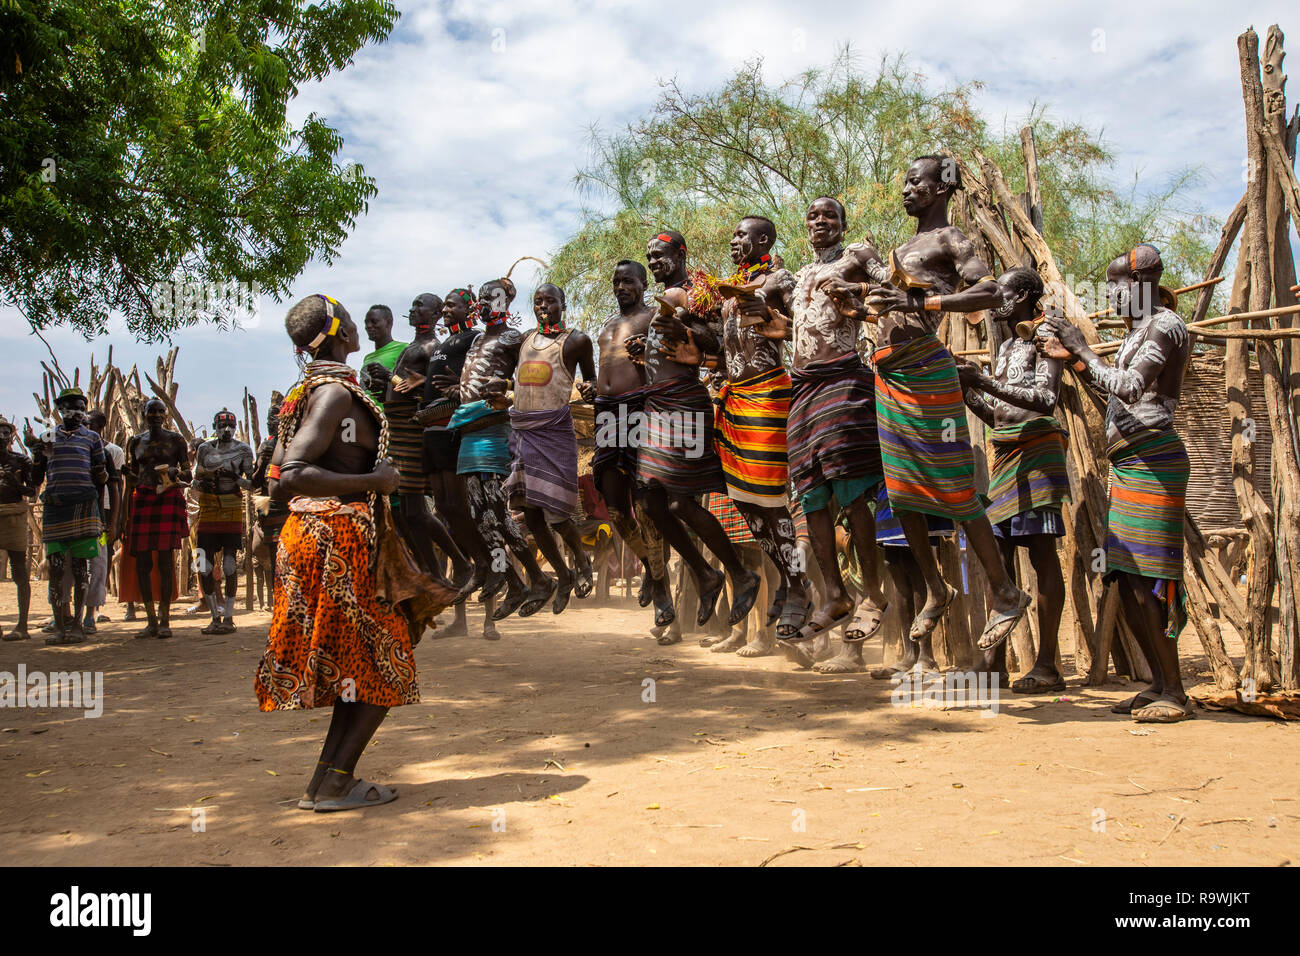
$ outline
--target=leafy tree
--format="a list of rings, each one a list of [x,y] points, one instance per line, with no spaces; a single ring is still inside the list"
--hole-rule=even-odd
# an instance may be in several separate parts
[[[808,203],[820,195],[833,195],[846,205],[850,239],[871,237],[882,252],[897,245],[915,230],[901,206],[902,176],[914,157],[947,149],[968,159],[976,146],[1002,167],[1013,191],[1025,188],[1018,124],[993,132],[971,104],[978,82],[936,92],[899,57],[882,59],[873,75],[862,72],[847,46],[827,68],[808,71],[778,86],[764,81],[761,60],[748,63],[719,88],[699,95],[685,92],[673,81],[662,81],[662,95],[650,114],[615,136],[592,132],[592,160],[574,178],[584,202],[582,226],[552,257],[551,280],[565,286],[573,322],[592,328],[614,308],[608,282],[618,258],[643,258],[646,239],[662,227],[678,228],[687,238],[692,264],[721,275],[731,270],[727,244],[736,221],[750,212],[769,217],[778,226],[779,252],[793,270],[811,258],[802,219]],[[1185,172],[1164,190],[1144,197],[1117,189],[1107,178],[1114,157],[1096,135],[1077,124],[1052,122],[1038,104],[1029,106],[1027,122],[1035,128],[1047,240],[1064,275],[1098,279],[1115,253],[1145,239],[1168,249],[1167,275],[1175,282],[1193,276],[1210,251],[1218,224],[1176,207],[1193,175]]]
[[[236,323],[241,306],[260,291],[279,296],[314,256],[330,261],[377,189],[360,167],[335,165],[342,137],[314,113],[294,127],[285,114],[300,85],[346,67],[362,46],[385,39],[399,14],[386,0],[338,0],[320,5],[292,0],[0,0],[0,296],[16,305],[35,328],[67,324],[89,336],[105,329],[110,312],[120,312],[135,336],[155,340],[194,322]]]

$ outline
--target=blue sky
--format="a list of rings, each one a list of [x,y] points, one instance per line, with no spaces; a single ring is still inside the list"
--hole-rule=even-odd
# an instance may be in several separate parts
[[[1197,167],[1201,178],[1189,197],[1200,210],[1223,217],[1243,192],[1244,125],[1235,37],[1251,24],[1262,37],[1272,22],[1287,30],[1294,3],[1091,3],[1062,5],[991,1],[972,7],[976,18],[956,17],[952,2],[867,3],[789,2],[717,3],[560,0],[536,3],[400,2],[403,14],[386,44],[365,49],[347,71],[302,91],[292,110],[296,118],[318,111],[346,137],[341,160],[361,162],[380,192],[331,267],[313,262],[283,304],[264,297],[259,322],[242,331],[191,330],[179,333],[178,404],[188,418],[203,426],[222,405],[237,408],[245,384],[261,398],[292,383],[297,374],[281,321],[288,305],[305,294],[328,291],[359,317],[375,301],[392,305],[400,324],[413,297],[495,277],[521,255],[549,256],[575,228],[580,210],[572,175],[586,160],[589,127],[615,131],[648,111],[658,97],[657,79],[675,77],[685,90],[713,87],[748,58],[763,56],[767,78],[777,81],[828,61],[847,40],[869,67],[882,54],[904,52],[935,88],[981,79],[975,103],[990,121],[1017,124],[1035,100],[1055,115],[1099,129],[1118,157],[1114,178],[1162,187],[1179,169]],[[0,414],[32,415],[39,365],[49,354],[14,310],[0,307],[0,342],[8,375],[0,376]],[[44,333],[66,370],[105,354],[111,341],[118,363],[150,368],[167,346],[135,344],[119,329],[90,343],[63,329]],[[524,262],[517,305],[530,302],[539,267]]]

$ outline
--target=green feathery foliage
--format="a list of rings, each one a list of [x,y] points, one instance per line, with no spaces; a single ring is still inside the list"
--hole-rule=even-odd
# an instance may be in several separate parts
[[[947,149],[969,161],[975,146],[1002,167],[1014,192],[1025,188],[1019,129],[1028,124],[1035,130],[1046,238],[1064,275],[1079,283],[1101,280],[1106,262],[1139,241],[1152,241],[1166,251],[1167,285],[1193,281],[1212,250],[1218,223],[1177,207],[1193,174],[1187,172],[1161,191],[1141,196],[1118,188],[1107,178],[1115,159],[1097,135],[1077,124],[1051,121],[1041,106],[1029,105],[1025,122],[993,132],[971,104],[978,82],[936,92],[899,57],[882,59],[874,73],[863,72],[848,47],[829,65],[775,86],[764,80],[761,60],[748,63],[717,90],[689,95],[673,81],[662,81],[662,95],[650,114],[621,133],[608,136],[592,131],[592,161],[574,177],[584,204],[584,223],[553,256],[549,279],[566,288],[571,323],[594,329],[613,309],[610,281],[615,263],[622,258],[644,259],[646,239],[662,228],[676,228],[687,237],[691,264],[721,276],[732,272],[727,243],[738,219],[751,212],[773,219],[779,231],[778,251],[793,270],[811,258],[803,223],[807,204],[820,195],[835,196],[846,205],[849,239],[871,238],[883,252],[905,240],[915,229],[900,205],[903,174],[914,157]]]
[[[320,116],[310,115],[297,127],[286,120],[286,110],[301,85],[347,67],[360,48],[387,37],[399,13],[385,0],[203,0],[0,0],[0,297],[16,305],[36,329],[66,324],[89,336],[105,330],[110,313],[121,313],[135,337],[154,340],[198,321],[229,325],[257,292],[280,296],[314,256],[330,261],[377,189],[360,167],[334,164],[343,140]]]

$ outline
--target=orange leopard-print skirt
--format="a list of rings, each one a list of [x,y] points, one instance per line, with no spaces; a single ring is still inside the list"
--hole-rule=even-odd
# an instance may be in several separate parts
[[[370,567],[370,536],[374,518],[366,502],[344,504],[336,499],[295,498],[290,504],[291,513],[281,532],[277,554],[273,618],[265,651],[254,680],[261,711],[331,706],[338,699],[387,706],[415,703],[420,699],[408,625],[394,607],[377,597]]]

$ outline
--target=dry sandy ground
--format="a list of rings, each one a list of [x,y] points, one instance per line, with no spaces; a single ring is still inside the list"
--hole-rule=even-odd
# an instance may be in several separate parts
[[[241,615],[236,635],[202,637],[199,618],[181,618],[172,642],[133,640],[116,605],[94,644],[49,649],[40,641],[0,644],[0,671],[103,670],[106,708],[98,720],[61,708],[0,710],[0,862],[11,864],[483,864],[754,865],[896,864],[1165,865],[1280,864],[1300,858],[1300,729],[1277,721],[1201,711],[1197,720],[1173,726],[1140,726],[1107,710],[1127,690],[1120,683],[1036,700],[1004,695],[998,715],[892,704],[890,683],[794,671],[781,657],[744,660],[686,643],[662,649],[646,634],[647,613],[631,605],[595,610],[576,602],[567,614],[506,621],[499,644],[471,638],[427,639],[418,647],[423,703],[394,710],[358,767],[362,775],[400,787],[396,803],[362,812],[316,815],[293,806],[317,755],[329,714],[257,712],[251,678],[268,622],[264,614]],[[4,583],[0,625],[13,625],[13,590]],[[1188,657],[1188,676],[1205,668]]]

